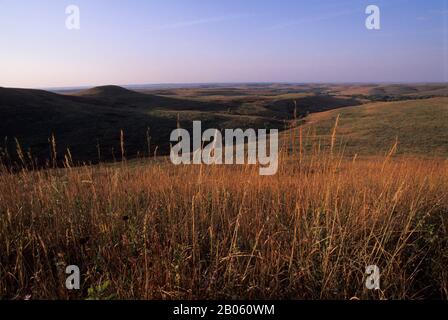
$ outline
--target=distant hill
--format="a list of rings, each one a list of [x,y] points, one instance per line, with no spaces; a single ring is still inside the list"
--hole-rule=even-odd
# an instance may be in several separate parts
[[[101,86],[73,93],[71,93],[72,96],[89,98],[98,101],[104,102],[113,107],[125,107],[152,110],[157,108],[167,110],[193,110],[216,111],[225,111],[227,107],[219,103],[213,103],[190,100],[179,97],[166,97],[149,93],[141,93],[118,86],[109,85],[107,86]]]
[[[271,102],[267,102],[265,105],[266,108],[277,113],[281,113],[292,118],[295,107],[298,116],[302,116],[311,113],[319,112],[349,106],[354,106],[362,104],[359,100],[352,98],[332,96],[330,95],[321,95],[308,95],[301,97],[275,100]]]
[[[356,85],[343,85],[331,87],[330,91],[342,95],[353,95],[376,96],[406,96],[410,97],[427,96],[448,96],[448,84],[444,84],[378,84]]]
[[[86,90],[57,93],[40,90],[8,88],[0,88],[0,153],[8,149],[10,155],[16,154],[15,137],[20,142],[25,153],[30,150],[33,156],[41,160],[50,158],[49,138],[54,134],[57,144],[58,157],[63,159],[68,147],[75,161],[88,161],[108,160],[120,157],[120,129],[124,132],[127,158],[138,154],[153,155],[156,148],[159,154],[167,154],[169,147],[169,135],[178,125],[191,131],[192,120],[201,120],[204,128],[272,128],[285,129],[294,116],[294,109],[297,104],[296,114],[298,118],[313,114],[305,119],[316,123],[321,133],[331,128],[333,119],[338,112],[342,113],[340,133],[347,133],[346,137],[351,139],[347,151],[383,152],[397,136],[404,142],[399,151],[422,152],[438,150],[443,154],[446,147],[446,107],[448,100],[442,97],[448,89],[447,84],[398,85],[270,84],[236,85],[229,86],[202,86],[198,87],[135,91],[112,85],[96,87]],[[371,100],[389,100],[390,93],[394,95],[393,99],[406,100],[394,103],[385,102],[372,104]],[[441,96],[439,98],[427,99],[427,95]],[[384,106],[372,110],[371,106]]]
[[[39,90],[0,88],[0,117],[3,123],[0,127],[0,139],[6,138],[4,143],[0,143],[0,147],[11,155],[15,154],[16,145],[14,139],[19,141],[25,153],[30,150],[33,156],[41,160],[50,158],[49,138],[54,134],[57,144],[58,154],[62,159],[68,147],[75,161],[90,161],[107,160],[120,157],[120,129],[124,132],[127,155],[134,156],[138,153],[145,154],[154,153],[156,146],[159,154],[167,153],[169,146],[169,136],[172,130],[177,128],[179,117],[181,126],[191,130],[192,120],[202,120],[204,128],[263,127],[281,127],[281,122],[253,116],[238,117],[228,114],[226,104],[211,103],[139,93],[116,86],[104,86],[70,94],[60,94]]]
[[[175,126],[175,120],[163,119],[163,121],[155,117],[142,114],[130,108],[117,108],[104,99],[79,96],[61,95],[40,90],[8,89],[2,88],[0,92],[0,115],[2,122],[0,129],[0,137],[8,137],[7,144],[10,151],[15,149],[14,137],[18,139],[25,151],[30,149],[33,155],[41,160],[49,157],[49,146],[48,139],[54,134],[56,138],[59,154],[63,155],[68,147],[76,160],[85,161],[98,159],[98,151],[97,144],[99,144],[104,157],[108,159],[112,157],[112,148],[119,149],[119,141],[120,129],[125,130],[128,139],[130,152],[142,151],[145,144],[145,135],[147,128],[157,124],[164,127]]]
[[[80,91],[76,93],[75,94],[75,95],[88,97],[112,97],[117,96],[136,95],[140,95],[140,94],[134,91],[132,91],[122,87],[113,85],[109,85],[105,86],[100,86]]]

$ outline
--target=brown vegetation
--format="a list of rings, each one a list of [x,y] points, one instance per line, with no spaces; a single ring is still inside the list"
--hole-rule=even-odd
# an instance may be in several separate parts
[[[326,150],[317,144],[310,151],[302,150],[302,134],[296,133],[293,155],[282,151],[277,175],[269,177],[259,176],[256,166],[172,166],[167,159],[135,161],[73,168],[68,157],[65,169],[29,170],[13,173],[3,166],[0,176],[0,297],[18,299],[30,294],[32,299],[44,298],[81,299],[87,298],[188,299],[206,298],[341,299],[359,298],[394,299],[448,298],[447,248],[448,242],[448,165],[446,161],[404,158],[394,159],[393,150],[385,157],[362,159],[344,157],[336,151],[334,134],[330,139],[335,150]],[[65,266],[77,264],[82,271],[82,288],[78,292],[65,289]],[[381,291],[368,291],[365,286],[365,267],[374,264],[381,268]]]

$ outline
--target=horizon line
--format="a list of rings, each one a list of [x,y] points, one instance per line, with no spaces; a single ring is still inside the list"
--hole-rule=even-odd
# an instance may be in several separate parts
[[[379,85],[386,84],[390,85],[397,84],[448,84],[448,81],[321,81],[253,81],[227,81],[225,82],[180,82],[152,83],[120,84],[110,84],[88,85],[62,86],[13,87],[5,87],[0,85],[0,88],[11,88],[32,89],[54,91],[72,90],[85,89],[106,86],[118,86],[130,89],[134,88],[136,89],[146,87],[167,87],[171,86],[182,87],[182,86],[191,87],[209,85],[222,85],[226,86],[231,85],[267,85],[271,84],[296,85],[310,85],[314,84],[319,85]]]

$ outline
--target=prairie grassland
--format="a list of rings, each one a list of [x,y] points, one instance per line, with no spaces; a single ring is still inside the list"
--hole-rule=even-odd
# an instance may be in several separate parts
[[[338,136],[346,142],[344,146],[344,155],[360,154],[365,155],[373,155],[384,154],[398,139],[398,148],[395,152],[399,155],[417,155],[428,158],[439,157],[448,157],[448,97],[437,97],[428,99],[370,103],[359,106],[341,108],[309,115],[306,120],[316,132],[316,135],[325,135],[332,130],[336,117],[341,117],[337,130]]]
[[[123,162],[112,165],[73,167],[35,171],[28,170],[12,173],[3,165],[0,174],[0,297],[7,299],[22,299],[26,296],[36,299],[112,299],[116,298],[137,299],[263,298],[318,299],[397,299],[448,298],[448,162],[443,160],[395,157],[392,150],[386,157],[348,158],[335,151],[334,134],[331,140],[332,149],[323,150],[316,146],[309,151],[294,145],[294,155],[282,150],[277,176],[259,176],[257,166],[172,166],[168,160]],[[77,264],[82,272],[81,290],[70,291],[65,288],[65,266]],[[381,289],[372,291],[365,288],[365,267],[377,264],[381,270]]]

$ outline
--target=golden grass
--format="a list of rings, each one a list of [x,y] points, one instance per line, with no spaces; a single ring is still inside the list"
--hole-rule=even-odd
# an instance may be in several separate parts
[[[357,153],[367,155],[384,155],[397,138],[398,144],[397,154],[402,155],[415,154],[429,158],[438,157],[448,158],[448,96],[427,99],[402,101],[394,102],[379,102],[366,104],[361,106],[347,107],[311,114],[306,118],[305,131],[312,129],[318,135],[328,135],[334,125],[336,118],[340,116],[338,127],[338,140],[343,140],[346,145],[344,153],[352,155]]]
[[[19,299],[31,294],[32,299],[46,298],[77,299],[89,298],[164,299],[235,298],[348,299],[354,297],[366,299],[448,298],[447,244],[448,184],[448,165],[446,161],[404,158],[394,159],[392,152],[386,157],[377,157],[366,160],[345,158],[333,150],[315,150],[307,153],[302,149],[302,131],[295,156],[282,152],[277,176],[259,176],[256,166],[172,166],[166,159],[151,163],[143,161],[125,161],[121,164],[74,167],[36,171],[26,170],[12,173],[3,165],[0,174],[0,298]],[[82,270],[82,291],[65,290],[65,266],[77,264]],[[371,291],[365,288],[365,267],[374,264],[381,268],[381,290]]]

